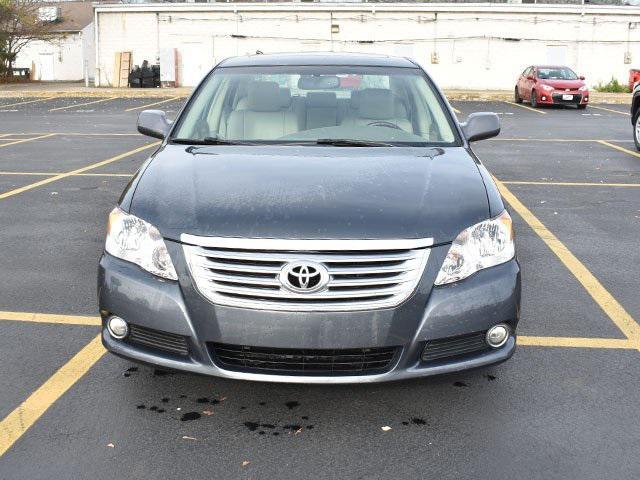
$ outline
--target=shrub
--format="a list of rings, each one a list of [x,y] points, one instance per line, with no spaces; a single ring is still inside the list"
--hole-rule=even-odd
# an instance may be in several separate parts
[[[629,93],[630,91],[627,85],[622,84],[616,79],[612,77],[608,83],[604,84],[600,82],[593,88],[598,92],[621,93]]]

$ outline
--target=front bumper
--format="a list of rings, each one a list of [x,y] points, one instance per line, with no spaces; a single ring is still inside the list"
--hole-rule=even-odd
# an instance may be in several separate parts
[[[548,105],[584,105],[589,103],[589,92],[573,91],[568,92],[558,91],[550,91],[540,90],[538,93],[538,103]],[[571,95],[572,99],[567,100],[564,99],[563,95]]]
[[[449,246],[434,247],[419,286],[411,298],[396,308],[380,310],[351,312],[280,312],[243,309],[209,304],[192,286],[179,245],[167,242],[180,278],[180,283],[160,279],[129,263],[105,254],[100,260],[98,280],[99,305],[103,321],[103,344],[110,351],[120,356],[159,367],[227,378],[261,381],[299,383],[365,383],[398,380],[447,373],[499,363],[511,357],[516,349],[515,332],[519,318],[520,296],[520,269],[516,260],[479,272],[465,280],[448,286],[433,288],[433,282]],[[220,368],[210,347],[213,342],[234,345],[243,345],[281,349],[341,349],[397,347],[398,351],[388,369],[381,373],[356,375],[269,374]],[[514,333],[503,347],[429,361],[420,360],[426,342],[484,331],[498,323],[508,323]],[[107,316],[118,315],[131,324],[184,337],[188,345],[188,355],[178,355],[141,345],[114,339],[104,326]]]

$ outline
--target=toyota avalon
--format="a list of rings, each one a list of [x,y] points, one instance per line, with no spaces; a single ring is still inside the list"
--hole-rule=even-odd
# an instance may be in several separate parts
[[[510,358],[515,350],[521,288],[512,221],[491,176],[470,148],[471,142],[498,135],[501,126],[495,113],[475,113],[459,124],[447,101],[426,72],[411,60],[386,56],[335,53],[258,55],[225,59],[203,79],[173,123],[160,111],[143,111],[138,118],[138,131],[163,141],[130,182],[109,217],[104,252],[99,262],[98,291],[104,346],[116,355],[164,368],[238,379],[284,382],[329,383],[374,382],[427,376],[495,364]]]

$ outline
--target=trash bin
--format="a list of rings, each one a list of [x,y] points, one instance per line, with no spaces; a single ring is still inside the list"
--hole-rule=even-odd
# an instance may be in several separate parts
[[[156,88],[161,86],[160,79],[160,65],[154,65],[150,66],[147,60],[144,60],[141,66],[136,65],[130,73],[129,76],[129,86],[132,88]]]

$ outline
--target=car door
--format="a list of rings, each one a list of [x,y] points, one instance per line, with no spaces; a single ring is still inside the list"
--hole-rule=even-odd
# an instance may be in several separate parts
[[[526,93],[526,84],[528,72],[531,70],[531,67],[528,67],[520,74],[517,85],[518,91],[520,98],[527,99]]]
[[[527,71],[525,77],[524,86],[524,90],[523,95],[520,96],[524,99],[529,100],[531,99],[531,92],[533,88],[534,82],[533,78],[534,78],[536,73],[535,69],[532,65]]]

